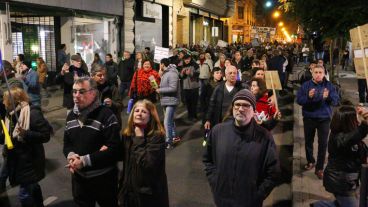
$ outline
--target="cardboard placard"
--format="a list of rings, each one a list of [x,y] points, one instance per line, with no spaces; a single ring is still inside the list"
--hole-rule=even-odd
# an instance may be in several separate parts
[[[352,43],[352,48],[355,49],[361,49],[360,41],[359,36],[358,28],[354,28],[350,30],[350,35]],[[361,26],[360,27],[361,34],[362,40],[363,49],[368,47],[368,24],[366,24]]]
[[[282,87],[279,76],[278,71],[265,71],[265,78],[267,90],[268,89],[282,90]],[[273,84],[273,88],[272,86]]]
[[[154,62],[156,63],[160,63],[161,59],[165,58],[169,58],[170,57],[170,53],[169,48],[165,48],[157,46],[155,46],[154,55]]]
[[[354,62],[356,73],[356,75],[358,79],[365,79],[365,74],[364,67],[363,58],[354,58]],[[367,63],[368,62],[368,58],[366,58]]]
[[[228,43],[222,40],[218,40],[217,46],[222,47],[227,47]]]

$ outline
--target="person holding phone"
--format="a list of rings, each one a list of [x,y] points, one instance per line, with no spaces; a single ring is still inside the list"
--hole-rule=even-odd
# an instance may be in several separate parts
[[[81,77],[85,76],[89,76],[89,73],[85,71],[82,67],[82,60],[80,56],[78,55],[72,55],[71,57],[71,61],[72,65],[67,64],[69,63],[64,63],[60,73],[57,76],[57,81],[63,83],[64,87],[63,106],[66,107],[68,113],[71,111],[74,105],[72,94],[72,88],[75,80],[76,80]]]

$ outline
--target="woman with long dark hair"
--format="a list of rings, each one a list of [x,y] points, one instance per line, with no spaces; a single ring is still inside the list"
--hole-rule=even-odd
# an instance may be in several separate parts
[[[331,131],[329,138],[328,149],[329,156],[328,159],[328,163],[324,171],[323,178],[323,184],[326,190],[335,195],[336,201],[331,202],[329,201],[319,201],[310,205],[314,207],[334,206],[343,207],[358,207],[357,191],[359,187],[359,176],[362,164],[367,162],[367,147],[362,140],[365,138],[368,132],[368,109],[360,108],[355,109],[354,106],[348,105],[343,105],[337,109],[333,115],[330,127]],[[357,117],[359,113],[363,120],[359,123]]]
[[[165,130],[160,121],[158,113],[154,104],[147,100],[141,100],[136,102],[129,116],[127,126],[122,132],[122,136],[124,147],[123,161],[124,165],[122,175],[121,173],[118,199],[121,207],[169,207],[167,180],[165,169]]]

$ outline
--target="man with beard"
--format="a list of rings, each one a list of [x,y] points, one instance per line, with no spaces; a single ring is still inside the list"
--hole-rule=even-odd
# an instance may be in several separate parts
[[[264,200],[276,185],[279,175],[280,170],[278,157],[275,144],[272,135],[264,128],[258,125],[254,119],[256,104],[256,98],[248,89],[244,89],[236,93],[232,100],[231,106],[229,112],[233,119],[217,125],[210,131],[203,160],[207,177],[214,196],[215,206],[231,206],[254,207],[261,207]]]

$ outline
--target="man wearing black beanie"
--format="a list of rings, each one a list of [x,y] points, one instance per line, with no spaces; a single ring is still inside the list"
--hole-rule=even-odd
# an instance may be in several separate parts
[[[261,207],[265,199],[276,185],[279,175],[280,170],[278,157],[275,144],[272,135],[265,129],[257,124],[253,118],[256,105],[256,100],[253,94],[248,89],[243,89],[236,93],[232,100],[230,111],[234,119],[218,124],[210,131],[203,160],[207,177],[213,193],[216,206],[232,206],[255,207]]]

